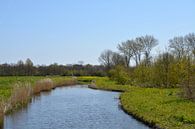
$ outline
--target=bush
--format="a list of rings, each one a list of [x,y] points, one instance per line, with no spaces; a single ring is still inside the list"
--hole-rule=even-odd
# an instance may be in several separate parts
[[[195,100],[195,70],[193,67],[192,70],[189,74],[189,75],[185,77],[182,85],[183,87],[183,96],[188,99]]]
[[[118,65],[117,67],[116,65],[114,69],[113,67],[113,69],[109,71],[109,75],[111,79],[115,80],[118,84],[124,84],[122,85],[127,84],[131,83],[130,82],[130,77],[128,73],[128,68],[127,70],[124,66]]]
[[[134,73],[133,77],[135,81],[136,85],[147,87],[152,87],[154,86],[153,79],[154,76],[153,75],[154,73],[152,67],[146,66],[143,64],[141,64],[137,67],[136,67],[133,73]]]

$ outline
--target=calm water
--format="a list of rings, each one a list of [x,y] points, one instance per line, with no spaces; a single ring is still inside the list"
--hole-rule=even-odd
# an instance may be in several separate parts
[[[41,95],[34,98],[32,102],[25,108],[5,117],[4,125],[4,129],[147,129],[149,128],[127,115],[118,107],[119,102],[118,98],[120,93],[95,90],[84,87],[78,86],[79,87],[59,88],[56,89],[51,92],[46,93],[41,93]]]

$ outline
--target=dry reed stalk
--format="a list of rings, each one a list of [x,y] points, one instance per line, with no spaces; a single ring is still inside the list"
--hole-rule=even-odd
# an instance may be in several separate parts
[[[0,100],[0,129],[4,128],[3,127],[4,119],[4,105],[3,101]]]
[[[54,85],[57,87],[64,86],[68,86],[77,84],[77,80],[75,79],[71,79],[73,80],[66,80],[59,82]]]
[[[16,83],[13,88],[11,96],[8,101],[5,105],[5,110],[4,112],[6,113],[25,104],[27,104],[27,103],[30,99],[32,95],[32,89],[30,83]]]
[[[41,80],[36,82],[35,86],[33,88],[33,93],[36,94],[40,93],[42,91],[48,91],[54,88],[54,85],[52,80],[50,79],[43,79]]]

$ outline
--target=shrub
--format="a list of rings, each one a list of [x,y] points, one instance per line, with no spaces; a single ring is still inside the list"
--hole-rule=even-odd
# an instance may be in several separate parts
[[[190,65],[190,61],[188,65],[186,65],[185,72],[183,78],[183,80],[181,84],[183,88],[183,94],[182,94],[185,98],[193,100],[195,100],[195,65],[191,64]]]
[[[188,99],[195,100],[195,76],[193,76],[188,79],[190,80],[185,80],[183,84],[183,96]]]
[[[144,64],[140,64],[139,66],[135,68],[133,77],[135,81],[136,85],[138,85],[144,87],[152,87],[154,86],[153,79],[154,75],[154,71],[153,71],[152,67],[146,66]]]
[[[123,66],[119,65],[117,66],[111,70],[109,72],[110,78],[114,80],[119,84],[124,84],[122,85],[130,83],[130,77],[128,73],[128,69],[127,69]]]

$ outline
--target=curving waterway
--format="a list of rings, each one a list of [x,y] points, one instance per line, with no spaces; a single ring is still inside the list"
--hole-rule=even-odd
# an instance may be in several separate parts
[[[123,112],[118,105],[119,105],[119,93],[113,92],[103,91],[97,90],[93,90],[83,86],[76,86],[72,87],[68,87],[58,88],[50,92],[44,92],[37,96],[33,98],[32,102],[28,104],[28,106],[4,117],[4,129],[148,129],[148,127]]]

